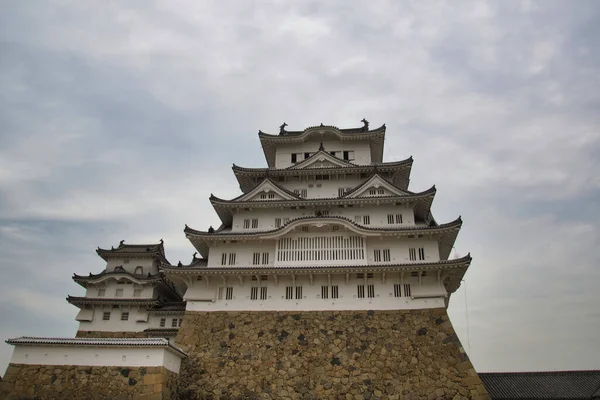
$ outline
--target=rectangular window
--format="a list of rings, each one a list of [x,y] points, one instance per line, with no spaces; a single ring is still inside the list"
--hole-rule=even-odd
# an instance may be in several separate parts
[[[383,260],[384,262],[388,262],[391,261],[390,249],[383,249]]]
[[[338,188],[338,197],[341,197],[345,195],[350,189],[351,188]]]
[[[111,312],[103,312],[103,320],[106,321],[110,320]]]
[[[227,287],[226,290],[226,300],[232,300],[233,298],[233,287]]]
[[[263,254],[262,252],[262,264],[265,265],[269,264],[269,254],[268,252],[264,252]]]
[[[395,218],[394,220],[394,215],[392,214],[388,214],[387,216],[387,220],[388,224],[394,224]]]
[[[402,218],[402,214],[397,214],[395,215],[396,223],[397,224],[402,224],[403,222]]]
[[[268,197],[269,199],[273,199],[275,198],[275,194],[271,192],[269,194],[268,192]]]
[[[284,218],[283,219],[283,223],[284,225],[289,223],[290,222],[290,218],[288,217]]]
[[[297,155],[296,153],[292,153],[291,156],[291,161],[292,163],[296,163],[297,161]]]
[[[267,196],[266,193],[261,193],[260,195],[260,199],[266,199]]]
[[[298,299],[302,299],[302,286],[296,286],[295,289],[295,298]]]
[[[307,189],[294,189],[294,193],[300,197],[305,198],[307,197]]]
[[[122,312],[121,315],[121,321],[127,321],[129,318],[129,312]]]
[[[401,285],[399,284],[394,284],[394,297],[401,297]]]
[[[222,253],[221,264],[222,265],[226,265],[227,263],[227,253]]]
[[[116,289],[116,291],[115,296],[118,297],[123,297],[124,289]]]
[[[301,229],[301,231],[305,232],[309,232],[309,227],[307,226],[302,226]]]
[[[258,298],[258,287],[252,287],[251,290],[250,299],[253,300],[257,300]]]
[[[253,265],[258,265],[260,262],[260,253],[253,253]]]
[[[412,261],[416,260],[416,249],[414,248],[409,248],[409,259]]]
[[[160,321],[160,327],[165,327],[166,325],[166,318],[161,318]]]
[[[236,261],[236,253],[230,253],[229,256],[229,265],[235,265]]]
[[[333,299],[337,299],[338,297],[338,293],[339,293],[337,284],[333,286],[331,286],[331,298]]]
[[[358,298],[364,298],[365,296],[365,285],[357,285]]]
[[[218,290],[217,298],[218,300],[222,300],[223,298],[224,289],[223,287],[219,287]]]
[[[293,288],[292,286],[288,286],[287,288],[286,286],[286,300],[294,299],[293,298]]]
[[[134,291],[133,296],[136,297],[141,297],[142,291],[142,289],[134,289]]]
[[[374,262],[381,262],[381,250],[379,249],[375,249],[374,252]]]
[[[315,178],[315,180],[329,180],[330,178],[330,176],[328,175],[316,175]]]
[[[244,222],[244,226],[243,224],[244,229],[249,229],[250,227],[250,219],[245,219]]]
[[[329,291],[329,287],[327,286],[322,286],[321,289],[321,298],[324,299],[328,299]]]
[[[252,228],[254,229],[258,228],[258,219],[252,219]]]
[[[173,318],[172,320],[171,327],[174,328],[178,327],[178,320],[177,318]]]
[[[354,222],[359,223],[361,222],[362,218],[362,216],[355,216],[354,221]]]
[[[424,248],[419,248],[418,255],[419,253],[419,260],[425,260],[425,257]]]
[[[261,287],[260,294],[260,299],[262,300],[266,300],[267,298],[267,287]]]
[[[343,151],[343,159],[347,161],[353,161],[354,159],[354,151]]]
[[[100,289],[98,289],[98,297],[104,297],[105,295],[105,293],[106,289],[102,288]]]
[[[367,293],[369,298],[373,298],[375,297],[374,286],[373,284],[369,284],[368,286],[367,284]]]
[[[364,217],[363,215],[363,224],[365,225],[369,225],[370,223],[370,217],[369,215],[365,215]]]
[[[409,297],[411,296],[411,289],[410,284],[404,284],[404,296]]]
[[[275,228],[278,228],[282,226],[282,223],[281,218],[275,218]]]

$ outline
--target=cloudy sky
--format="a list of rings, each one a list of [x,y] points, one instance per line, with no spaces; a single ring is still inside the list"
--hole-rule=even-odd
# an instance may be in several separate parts
[[[95,247],[164,239],[171,262],[188,261],[194,250],[182,232],[185,223],[200,230],[219,222],[207,199],[211,192],[226,199],[240,194],[230,164],[254,167],[265,166],[256,131],[276,132],[283,120],[294,130],[321,123],[345,127],[360,126],[364,116],[375,126],[387,123],[386,161],[415,157],[410,189],[418,191],[437,185],[434,213],[439,223],[463,216],[464,224],[455,249],[460,256],[470,252],[475,258],[460,290],[452,296],[449,314],[478,371],[513,371],[600,368],[600,209],[600,49],[600,3],[596,1],[333,1],[3,1],[0,21],[0,339],[24,335],[74,336],[76,308],[67,304],[64,296],[84,294],[70,275],[102,271],[104,262],[94,254]],[[13,348],[0,343],[0,375],[7,364]]]

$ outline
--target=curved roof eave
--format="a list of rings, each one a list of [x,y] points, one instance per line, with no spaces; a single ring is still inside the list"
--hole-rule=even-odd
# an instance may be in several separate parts
[[[322,221],[326,223],[341,223],[355,232],[369,236],[374,236],[385,232],[396,233],[415,233],[434,234],[445,230],[461,228],[462,220],[460,216],[455,220],[444,224],[433,226],[416,226],[396,228],[373,227],[371,228],[360,225],[353,221],[345,217],[335,216],[320,217],[314,216],[306,216],[293,219],[286,224],[278,228],[267,231],[239,232],[230,232],[220,233],[216,232],[210,233],[206,231],[199,231],[186,226],[184,231],[187,236],[191,236],[207,238],[224,237],[255,237],[263,239],[278,237],[289,232],[296,227],[312,223],[315,221]]]

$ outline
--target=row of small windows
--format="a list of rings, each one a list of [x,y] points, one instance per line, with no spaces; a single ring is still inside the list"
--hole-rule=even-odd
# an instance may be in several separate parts
[[[269,193],[261,193],[260,195],[260,199],[274,199],[275,197],[275,193],[271,192],[267,192]]]
[[[387,223],[391,225],[398,224],[403,224],[403,219],[402,214],[387,214]],[[259,226],[259,220],[255,218],[256,219],[244,219],[243,224],[243,229],[257,229]],[[354,215],[354,221],[359,224],[367,225],[371,225],[370,215]],[[279,228],[285,224],[289,223],[290,219],[289,216],[285,218],[275,218],[274,221],[275,228]],[[330,210],[316,210],[314,213],[315,216],[320,217],[326,217],[330,215]],[[143,270],[138,273],[143,275]],[[136,274],[138,274],[137,269],[136,270]]]
[[[182,321],[183,323],[183,318],[173,318],[171,321],[171,327],[174,328],[181,327]],[[166,318],[161,318],[160,321],[160,327],[166,327]]]
[[[285,286],[285,300],[300,300],[304,298],[303,293],[303,286]],[[375,284],[359,284],[357,287],[357,298],[375,298]],[[321,288],[321,299],[339,299],[339,285],[323,285]],[[268,287],[262,287],[254,286],[250,288],[250,300],[266,300],[268,297]],[[411,297],[410,284],[394,284],[394,297]],[[233,287],[218,287],[218,300],[233,300]]]
[[[330,151],[329,153],[333,156],[347,161],[351,161],[355,160],[355,155],[354,151]],[[304,152],[302,153],[291,153],[291,162],[296,163],[304,159],[307,159],[316,153],[312,152]]]
[[[264,252],[262,253],[253,253],[253,265],[268,265],[269,263],[269,254],[268,252]]]
[[[97,294],[98,297],[104,297],[106,294],[106,289],[104,288],[99,288]],[[133,297],[141,297],[141,295],[143,291],[142,289],[134,289],[133,293]],[[124,289],[116,289],[115,292],[115,297],[123,297],[124,293]]]
[[[339,260],[355,260],[364,258],[364,239],[359,236],[344,237],[339,235],[331,237],[317,237],[283,238],[277,244],[277,261],[283,262],[292,261],[316,261]],[[373,262],[391,262],[391,249],[373,249]],[[268,265],[270,260],[270,252],[254,252],[252,259],[252,265]],[[409,248],[409,261],[425,261],[425,248],[420,248]],[[221,265],[236,265],[236,253],[222,253],[221,260]],[[123,289],[116,289],[116,297],[123,297]],[[105,296],[105,289],[98,289],[98,297]],[[142,289],[134,289],[134,297],[139,297]]]

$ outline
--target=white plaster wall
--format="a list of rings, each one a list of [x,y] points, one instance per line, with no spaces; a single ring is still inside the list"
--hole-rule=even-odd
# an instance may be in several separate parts
[[[178,373],[180,368],[181,358],[164,348],[154,348],[150,347],[140,348],[72,347],[66,346],[39,346],[17,345],[14,349],[11,363],[38,365],[70,365],[93,366],[152,367],[162,366],[173,372]]]
[[[300,176],[300,179],[289,178],[284,182],[277,182],[283,187],[290,191],[294,191],[294,189],[307,189],[307,198],[337,198],[339,193],[338,188],[355,188],[366,180],[364,179],[360,179],[358,175],[353,175],[349,177],[341,176],[343,175],[338,176],[331,174],[329,180],[316,180],[314,176]]]
[[[324,140],[323,144],[325,151],[329,152],[334,151],[355,151],[355,159],[353,163],[362,165],[371,163],[371,156],[369,144],[367,140],[362,141],[356,140]],[[305,142],[301,144],[283,144],[278,146],[276,152],[276,160],[275,164],[276,168],[285,168],[292,165],[291,158],[291,153],[302,153],[307,152],[314,153],[318,151],[320,144],[320,139],[313,136]],[[302,155],[298,161],[302,161],[304,159]]]
[[[123,289],[123,299],[142,298],[152,298],[154,295],[154,286],[151,284],[139,285],[134,283],[128,284],[120,284],[114,279],[109,279],[96,284],[88,285],[86,292],[86,297],[97,298],[116,298],[116,289]],[[134,297],[134,289],[138,289],[142,290],[140,296]],[[105,289],[105,296],[98,296],[99,289]],[[125,282],[129,281],[126,277],[121,280]]]
[[[210,248],[208,260],[208,267],[253,267],[253,252],[270,252],[268,266],[281,266],[304,265],[310,264],[315,265],[373,265],[386,264],[382,262],[374,263],[374,249],[390,249],[390,263],[404,263],[435,262],[440,260],[439,253],[439,246],[437,241],[424,238],[411,239],[391,237],[367,237],[365,243],[365,252],[366,258],[362,260],[345,260],[317,262],[313,261],[309,262],[285,262],[276,260],[276,240],[254,240],[245,242],[227,243],[218,243]],[[295,233],[285,236],[293,238],[301,237],[355,235],[353,232],[347,233],[340,232],[319,232]],[[425,260],[409,260],[409,248],[417,248],[424,248],[425,254]],[[221,265],[221,254],[236,253],[236,261],[234,265]]]
[[[81,321],[78,329],[84,331],[122,332],[140,332],[152,328],[160,328],[160,318],[166,318],[166,323],[165,328],[171,328],[171,322],[173,318],[183,318],[183,313],[176,315],[159,315],[151,313],[142,308],[123,306],[115,309],[110,306],[98,306],[94,311],[94,315],[92,321]],[[120,320],[122,312],[129,312],[129,319],[125,321]],[[103,312],[111,312],[111,318],[107,321],[103,320]],[[137,315],[147,315],[147,322],[138,321]]]
[[[113,271],[115,267],[119,266],[123,267],[126,271],[131,273],[135,273],[135,269],[139,266],[143,267],[143,275],[147,276],[148,273],[155,274],[158,272],[157,264],[152,258],[148,257],[142,257],[138,258],[130,258],[128,263],[127,260],[123,258],[109,258],[106,267],[106,272]]]
[[[292,286],[292,277],[280,276],[277,285],[273,277],[269,276],[267,281],[253,281],[246,277],[242,287],[238,279],[228,278],[226,285],[220,280],[213,280],[208,286],[205,281],[197,281],[186,291],[187,310],[196,311],[240,311],[247,310],[254,311],[281,310],[315,311],[322,310],[379,310],[412,309],[443,307],[446,294],[444,287],[437,282],[437,274],[431,272],[429,276],[422,277],[420,284],[418,277],[414,277],[407,272],[402,280],[399,273],[387,274],[384,284],[381,274],[375,274],[373,278],[367,279],[367,284],[373,284],[375,288],[375,298],[357,298],[357,285],[366,283],[363,278],[356,278],[356,274],[350,274],[350,279],[347,285],[345,275],[331,275],[331,285],[338,285],[339,299],[321,299],[321,286],[329,284],[326,276],[315,275],[311,286],[308,276],[296,276],[295,285],[303,287],[303,300],[285,300],[285,294],[286,286]],[[250,300],[251,286],[268,286],[268,300]],[[394,297],[394,284],[411,283],[411,295],[415,298],[407,297]],[[227,287],[233,287],[233,300],[217,300],[218,286]],[[416,298],[419,296],[428,296],[425,298]],[[197,301],[210,299],[213,301]]]
[[[316,210],[328,210],[330,216],[339,216],[347,218],[354,221],[355,216],[370,215],[370,225],[367,227],[401,227],[414,226],[414,210],[405,206],[388,205],[384,206],[369,205],[361,207],[346,207],[342,208],[338,207],[308,207],[304,209],[292,209],[288,208],[272,209],[252,209],[249,211],[241,211],[233,216],[232,227],[232,231],[237,232],[248,232],[269,230],[275,228],[275,218],[281,218],[283,223],[283,218],[288,218],[293,219],[305,216],[314,216]],[[402,214],[402,224],[388,224],[387,219],[387,214]],[[258,218],[258,228],[254,229],[244,229],[244,220]]]

